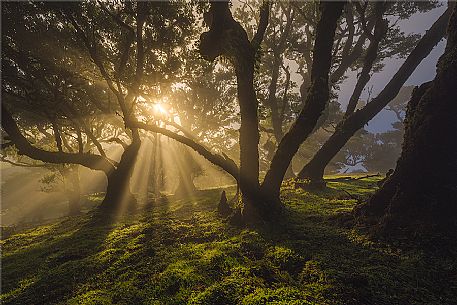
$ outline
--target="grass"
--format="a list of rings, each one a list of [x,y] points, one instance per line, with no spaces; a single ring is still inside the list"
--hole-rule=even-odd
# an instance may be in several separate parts
[[[407,249],[371,240],[344,221],[356,202],[346,192],[359,198],[367,196],[374,190],[378,177],[359,180],[330,182],[327,191],[307,192],[286,184],[283,190],[283,199],[286,205],[286,214],[274,224],[251,229],[238,228],[231,226],[215,212],[221,190],[202,191],[193,198],[185,200],[170,197],[166,200],[116,220],[92,213],[21,232],[10,237],[2,242],[2,304],[206,304],[210,305],[247,304],[377,304],[457,304],[457,279],[456,254],[440,257],[412,248]]]

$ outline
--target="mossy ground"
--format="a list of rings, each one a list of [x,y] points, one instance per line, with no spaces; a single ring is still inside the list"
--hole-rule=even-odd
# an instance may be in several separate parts
[[[457,304],[457,281],[456,252],[443,256],[434,255],[412,248],[407,249],[369,239],[350,224],[350,212],[356,202],[342,189],[359,198],[367,197],[376,187],[377,178],[329,183],[329,190],[317,192],[308,192],[285,185],[283,192],[283,198],[287,208],[284,216],[273,224],[247,229],[233,227],[215,213],[221,190],[202,191],[189,200],[169,198],[133,213],[116,219],[93,213],[71,218],[16,234],[3,241],[2,266],[2,300],[4,304],[198,304],[218,305],[235,304],[418,304]]]

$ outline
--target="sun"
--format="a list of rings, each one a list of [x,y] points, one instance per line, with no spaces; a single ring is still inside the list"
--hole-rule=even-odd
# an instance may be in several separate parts
[[[169,115],[169,113],[165,106],[163,104],[159,103],[155,104],[153,106],[154,113],[167,116]]]

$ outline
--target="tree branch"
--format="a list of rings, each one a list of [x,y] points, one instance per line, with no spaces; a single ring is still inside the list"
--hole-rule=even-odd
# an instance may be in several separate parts
[[[352,113],[353,113],[356,107],[363,89],[371,78],[370,72],[376,59],[378,54],[379,44],[385,35],[387,31],[388,27],[388,21],[383,19],[383,15],[387,7],[387,2],[375,2],[375,17],[376,17],[374,33],[371,39],[364,59],[364,63],[361,74],[360,74],[353,92],[349,100],[346,111],[345,116],[346,117]]]
[[[260,14],[259,25],[256,33],[251,41],[251,46],[256,50],[259,48],[262,41],[268,25],[269,14],[270,8],[270,3],[266,1],[265,2],[264,1],[260,10]]]
[[[24,167],[33,168],[41,168],[46,166],[46,164],[39,164],[33,165],[35,164],[29,164],[20,162],[16,162],[6,159],[6,156],[2,156],[4,155],[0,156],[0,161],[3,162],[8,163],[14,166]]]
[[[108,175],[115,170],[114,165],[105,158],[101,156],[97,155],[81,153],[76,154],[61,152],[51,152],[32,146],[28,141],[21,133],[15,121],[3,103],[1,104],[2,116],[1,125],[12,141],[20,153],[34,159],[49,163],[60,164],[66,163],[71,164],[79,164],[91,169],[104,171]]]
[[[364,31],[359,37],[351,52],[347,56],[343,57],[341,62],[337,69],[331,74],[330,79],[331,83],[335,83],[339,81],[344,75],[348,68],[360,57],[363,52],[365,43],[367,39],[367,35]],[[374,18],[370,18],[370,20],[367,26],[368,30],[372,29],[375,23]]]
[[[191,148],[212,163],[220,167],[228,173],[238,181],[238,169],[234,161],[226,156],[222,156],[211,152],[207,148],[193,140],[166,129],[153,125],[140,122],[129,122],[130,128],[137,128],[161,134],[173,139]]]
[[[114,143],[112,142],[120,144],[124,149],[125,150],[128,146],[128,144],[121,140],[121,139],[117,137],[114,137],[110,138],[104,141],[105,142],[110,143]]]

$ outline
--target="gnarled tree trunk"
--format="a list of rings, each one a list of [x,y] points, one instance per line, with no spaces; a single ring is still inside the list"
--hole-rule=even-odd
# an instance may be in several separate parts
[[[269,5],[265,4],[261,10],[261,16],[258,30],[252,41],[249,41],[246,31],[232,16],[229,7],[229,3],[225,1],[218,2],[214,1],[211,5],[210,11],[205,14],[205,21],[211,29],[207,32],[203,33],[200,38],[200,53],[209,60],[213,60],[218,56],[223,55],[228,57],[235,68],[237,80],[237,91],[241,120],[239,137],[240,153],[240,166],[238,182],[240,187],[244,205],[243,213],[248,219],[262,211],[261,206],[262,202],[259,198],[259,156],[258,147],[260,136],[257,110],[258,104],[254,87],[254,71],[257,51],[262,40],[268,23]]]

